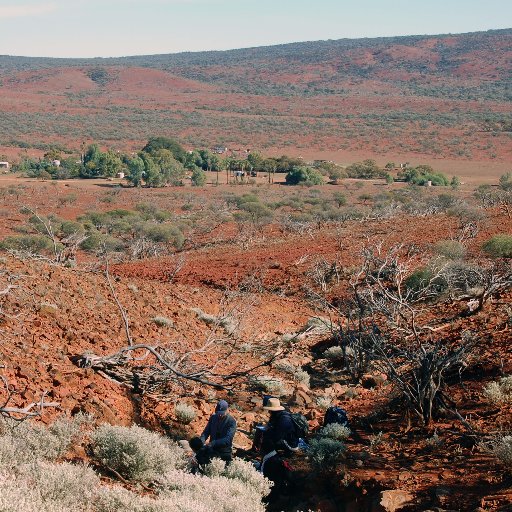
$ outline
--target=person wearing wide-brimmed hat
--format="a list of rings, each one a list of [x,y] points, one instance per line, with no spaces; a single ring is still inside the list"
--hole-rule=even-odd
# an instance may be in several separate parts
[[[262,456],[273,450],[289,453],[297,448],[299,440],[294,422],[290,413],[280,402],[278,398],[271,397],[263,407],[264,410],[269,412],[270,416],[263,435],[262,448]]]
[[[210,453],[212,458],[217,457],[229,463],[232,459],[232,446],[233,440],[236,430],[236,420],[227,412],[229,407],[228,403],[224,400],[220,400],[217,404],[214,415],[213,413],[200,437],[204,444],[209,438],[210,440],[206,447]]]
[[[277,398],[270,397],[264,402],[263,409],[270,413],[270,418],[264,429],[261,447],[261,461],[260,470],[266,478],[270,479],[274,484],[271,493],[268,498],[270,499],[284,492],[290,482],[291,474],[291,468],[288,462],[284,458],[294,452],[297,448],[299,440],[296,432],[296,428],[291,415],[280,402]]]

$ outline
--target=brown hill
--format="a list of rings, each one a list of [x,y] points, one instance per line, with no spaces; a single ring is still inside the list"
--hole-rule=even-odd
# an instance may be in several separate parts
[[[0,146],[45,148],[57,144],[77,151],[82,141],[93,140],[122,149],[138,148],[149,136],[157,134],[173,136],[192,147],[222,144],[234,147],[256,147],[270,153],[285,152],[317,157],[323,155],[342,162],[365,154],[382,160],[417,157],[506,161],[512,154],[510,134],[510,66],[512,29],[456,35],[424,36],[312,42],[220,52],[206,52],[105,59],[54,59],[0,56],[0,117],[3,127]]]

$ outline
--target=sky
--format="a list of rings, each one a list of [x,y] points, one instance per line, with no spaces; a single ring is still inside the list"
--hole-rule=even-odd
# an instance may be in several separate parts
[[[278,44],[301,41],[422,34],[459,33],[512,27],[512,1],[508,0],[0,0],[0,55],[64,57],[100,57],[173,53],[185,51],[220,50]]]

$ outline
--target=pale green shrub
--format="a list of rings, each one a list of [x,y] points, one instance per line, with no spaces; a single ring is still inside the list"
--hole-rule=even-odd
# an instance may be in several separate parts
[[[205,466],[203,470],[204,475],[211,477],[216,477],[221,476],[224,472],[226,468],[226,462],[221,459],[217,458],[213,458],[210,463]]]
[[[197,413],[194,407],[189,405],[185,403],[177,403],[175,406],[175,414],[178,422],[186,425],[191,423],[196,417]]]
[[[512,403],[512,376],[506,376],[501,378],[498,382],[492,382],[485,386],[483,392],[484,396],[488,399],[493,403],[499,405],[507,403]]]
[[[92,433],[93,450],[107,456],[115,457],[96,460],[113,469],[122,469],[122,465],[116,467],[112,460],[119,458],[131,468],[137,462],[139,470],[148,463],[154,464],[143,474],[155,476],[155,496],[143,496],[118,486],[105,486],[93,470],[87,466],[68,463],[56,464],[51,462],[37,461],[35,457],[26,462],[18,463],[12,461],[6,466],[0,462],[0,512],[237,512],[241,510],[265,512],[262,499],[270,490],[270,483],[247,462],[235,460],[228,472],[223,461],[216,467],[211,478],[184,472],[180,468],[184,461],[180,450],[160,436],[138,427],[120,427],[102,426]],[[16,439],[21,430],[6,428],[0,436],[0,445]],[[13,444],[12,454],[15,459],[17,445]],[[138,458],[134,453],[133,444],[140,453]],[[142,453],[143,463],[139,460]]]
[[[340,457],[344,453],[346,448],[343,442],[325,437],[318,439],[313,439],[310,443],[308,451],[308,457],[312,465],[319,471],[333,470],[339,461]]]
[[[26,421],[21,423],[5,418],[0,420],[0,465],[13,467],[17,464],[31,463],[42,460],[53,461],[65,455],[70,448],[73,442],[77,442],[81,434],[81,426],[89,420],[85,415],[77,415],[71,419],[63,418],[58,419],[48,427]]]
[[[320,436],[326,438],[335,439],[333,440],[341,441],[346,439],[351,435],[351,430],[347,427],[338,423],[331,423],[323,427],[320,431]]]
[[[175,471],[171,471],[163,476],[159,483],[159,494],[165,498],[170,498],[174,501],[188,499],[188,508],[183,509],[192,512],[198,509],[207,511],[232,512],[246,511],[264,512],[265,508],[260,501],[270,490],[271,483],[255,470],[250,463],[245,463],[252,467],[240,469],[238,465],[230,471],[230,477],[222,476],[212,478]]]
[[[276,365],[276,368],[285,373],[290,374],[293,380],[298,383],[304,385],[308,387],[310,386],[310,375],[304,370],[297,366],[295,366],[287,362],[281,362]]]
[[[333,346],[325,350],[323,353],[324,358],[328,359],[332,361],[337,361],[342,359],[343,357],[343,351],[342,347],[337,346]]]
[[[507,472],[512,473],[512,435],[508,435],[497,439],[492,443],[491,451],[496,458],[504,465]]]
[[[152,319],[154,323],[160,327],[173,327],[174,323],[172,320],[166,317],[160,316],[156,316]]]
[[[285,394],[286,390],[285,384],[282,379],[277,377],[267,376],[255,376],[252,380],[253,385],[260,390],[266,393],[281,396]]]
[[[243,460],[239,458],[235,458],[225,469],[224,474],[227,478],[234,480],[238,480],[246,484],[257,491],[258,494],[265,495],[270,492],[270,483],[260,472],[256,471],[252,463],[253,462]]]
[[[315,401],[317,406],[318,407],[323,410],[327,410],[332,404],[332,400],[330,397],[324,396],[318,396]]]
[[[93,456],[99,463],[116,471],[127,479],[137,481],[150,481],[166,471],[177,468],[183,468],[185,464],[184,454],[178,446],[157,434],[136,426],[129,427],[102,425],[91,434],[91,444]]]

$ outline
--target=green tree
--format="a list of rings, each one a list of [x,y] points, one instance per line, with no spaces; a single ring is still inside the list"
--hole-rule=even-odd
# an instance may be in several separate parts
[[[205,185],[206,183],[206,175],[204,171],[198,167],[197,167],[192,171],[192,175],[191,180],[193,186],[201,187]]]
[[[164,149],[169,150],[173,155],[175,159],[182,163],[186,162],[187,154],[186,150],[182,147],[180,143],[173,139],[165,137],[152,137],[144,147],[142,151],[146,153],[153,154],[159,150]]]
[[[286,176],[286,184],[291,185],[303,184],[309,186],[315,185],[319,185],[323,183],[323,178],[321,174],[313,168],[305,166],[295,166],[290,170]]]
[[[347,201],[347,199],[345,195],[343,193],[339,192],[334,192],[333,195],[333,199],[336,204],[338,207],[339,208],[346,205]]]
[[[140,187],[145,173],[145,164],[142,158],[135,156],[134,158],[128,159],[127,164],[127,169],[128,171],[127,176],[127,180],[132,183],[136,187]]]
[[[97,159],[96,168],[99,175],[106,177],[114,177],[119,172],[123,169],[123,164],[119,155],[114,152],[112,149],[104,153],[100,153]]]
[[[501,176],[499,180],[499,188],[506,191],[512,190],[512,171]]]

